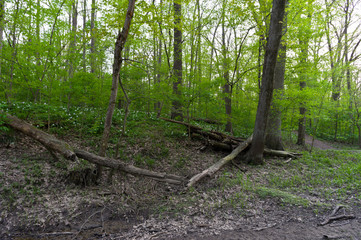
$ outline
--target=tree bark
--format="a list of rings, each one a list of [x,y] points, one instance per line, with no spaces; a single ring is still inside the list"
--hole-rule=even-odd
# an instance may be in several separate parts
[[[266,134],[265,141],[266,146],[271,149],[278,150],[284,150],[282,142],[281,119],[281,112],[278,104],[273,101],[271,103],[271,110],[268,119]],[[284,88],[285,65],[286,63],[286,51],[287,49],[285,41],[281,39],[280,47],[276,64],[275,68],[274,85],[274,89],[279,91],[276,96],[279,101],[282,96],[282,92]],[[283,29],[283,37],[287,30],[287,12],[284,18]]]
[[[114,58],[112,79],[112,83],[111,94],[108,107],[104,125],[104,129],[100,146],[99,155],[103,157],[105,156],[106,150],[108,145],[108,141],[110,136],[110,132],[114,110],[116,103],[117,94],[118,90],[119,76],[122,63],[122,58],[121,54],[127,39],[130,27],[134,12],[135,4],[135,0],[129,0],[128,8],[122,32],[119,32],[116,40],[114,54]],[[101,178],[100,177],[102,173],[102,169],[101,165],[98,165],[97,170],[97,178]]]
[[[83,52],[82,56],[83,68],[83,72],[86,72],[87,65],[86,64],[86,32],[86,24],[87,6],[87,1],[85,0],[83,0],[83,40],[82,38],[83,44]]]
[[[3,45],[3,41],[4,25],[4,21],[5,10],[5,6],[4,1],[6,0],[0,0],[0,56],[2,55]],[[0,79],[4,79],[2,77],[2,59],[0,59]]]
[[[305,39],[306,37],[306,40],[300,40],[301,54],[301,60],[300,58],[301,66],[301,70],[300,77],[301,79],[299,84],[300,88],[300,92],[301,91],[306,88],[306,82],[307,74],[303,73],[304,69],[307,69],[306,65],[308,61],[308,52],[309,38],[306,33]],[[298,139],[296,144],[299,145],[303,146],[305,145],[306,125],[305,127],[306,121],[306,110],[305,103],[301,102],[299,110],[300,116],[300,118],[298,124]],[[308,17],[311,18],[310,14]]]
[[[172,102],[172,107],[171,118],[181,120],[183,119],[182,107],[181,94],[180,86],[182,85],[182,51],[182,22],[181,20],[182,16],[181,9],[182,11],[181,3],[174,2],[174,19],[175,17],[174,24],[175,24],[174,31],[174,58],[173,73],[174,77],[173,88],[174,99]]]
[[[96,65],[95,61],[96,57],[96,48],[95,44],[96,40],[95,26],[96,10],[96,0],[92,0],[91,5],[91,16],[90,31],[91,39],[90,50],[91,54],[90,59],[90,73],[95,73],[96,71]]]
[[[273,94],[274,77],[275,67],[277,59],[278,51],[282,35],[282,25],[284,17],[286,0],[274,0],[273,5],[270,24],[269,35],[266,47],[263,70],[261,92],[259,97],[259,101],[257,111],[252,143],[251,147],[246,156],[247,162],[254,164],[263,164],[263,154],[265,142],[265,134],[268,114],[270,107]]]

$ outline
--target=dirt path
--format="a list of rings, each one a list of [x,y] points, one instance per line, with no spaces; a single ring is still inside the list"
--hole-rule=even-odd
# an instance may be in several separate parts
[[[331,146],[331,144],[325,141],[323,141],[316,139],[312,139],[314,138],[306,134],[305,141],[307,145],[313,146],[313,148],[317,148],[322,150],[335,149],[336,149],[335,147]]]
[[[246,231],[239,230],[231,231],[226,231],[216,236],[204,236],[200,237],[196,235],[194,236],[190,235],[186,236],[186,239],[192,239],[196,240],[204,239],[211,240],[222,239],[233,240],[237,239],[248,240],[295,240],[309,240],[336,239],[340,240],[347,239],[361,239],[361,223],[359,219],[358,221],[354,221],[342,225],[336,226],[328,225],[330,226],[319,226],[311,224],[297,223],[287,223],[281,226],[276,226],[268,228],[263,230],[255,231],[256,230]],[[174,238],[177,239],[183,239],[181,238]]]

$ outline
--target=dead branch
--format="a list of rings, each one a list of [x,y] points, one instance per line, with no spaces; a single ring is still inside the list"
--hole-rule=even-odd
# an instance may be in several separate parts
[[[319,224],[321,226],[323,226],[333,222],[333,221],[342,220],[353,219],[356,217],[353,215],[343,215],[345,214],[337,216],[327,218],[325,221]]]
[[[76,149],[75,152],[78,157],[86,160],[92,163],[98,164],[107,167],[119,170],[128,173],[135,175],[140,175],[149,177],[154,179],[158,181],[161,181],[173,184],[182,184],[185,180],[185,178],[176,175],[163,173],[154,172],[146,169],[139,168],[134,166],[111,158],[103,157],[81,150]]]
[[[248,145],[252,142],[252,136],[247,139],[247,140],[243,142],[227,156],[221,159],[213,165],[207,169],[206,169],[202,172],[192,177],[189,181],[187,185],[187,189],[191,187],[196,183],[207,176],[211,177],[211,176],[219,170],[226,164],[236,157],[239,153],[246,149]]]
[[[180,121],[178,121],[161,117],[159,118],[161,119],[170,122],[179,124],[187,127],[190,132],[191,133],[195,133],[200,135],[208,139],[216,140],[217,141],[228,144],[232,144],[237,145],[241,142],[245,140],[219,132],[215,131],[208,131],[198,126],[197,126],[187,123]]]
[[[333,221],[342,220],[353,219],[356,217],[353,215],[348,215],[344,214],[336,216],[335,216],[340,209],[344,207],[341,205],[337,205],[330,215],[322,222],[318,225],[321,226],[323,226],[333,222]]]
[[[55,159],[56,157],[55,152],[60,154],[66,158],[66,159],[74,161],[77,157],[72,148],[69,144],[54,137],[54,136],[40,130],[20,119],[14,116],[6,114],[8,120],[6,124],[10,127],[21,132],[30,137],[36,140],[42,144],[51,154]]]

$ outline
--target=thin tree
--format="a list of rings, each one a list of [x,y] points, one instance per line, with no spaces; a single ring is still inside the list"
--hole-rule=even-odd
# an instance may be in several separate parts
[[[90,61],[90,71],[91,73],[95,73],[96,70],[94,69],[96,68],[95,63],[96,55],[95,57],[96,47],[96,33],[95,28],[96,10],[96,0],[92,0],[91,4],[91,8],[90,31],[91,39],[90,50],[91,54]]]
[[[271,104],[273,94],[274,80],[274,75],[278,52],[282,34],[282,28],[285,11],[286,0],[274,0],[272,10],[270,24],[268,41],[267,41],[263,67],[262,82],[257,111],[256,118],[251,147],[246,156],[247,162],[254,164],[263,164],[263,154],[265,142],[265,136],[267,124],[267,119]]]
[[[112,123],[112,118],[115,108],[118,89],[119,78],[121,67],[123,60],[121,55],[128,36],[129,31],[134,12],[135,4],[135,0],[129,0],[129,2],[124,24],[121,32],[119,31],[115,44],[114,57],[113,65],[112,82],[111,93],[110,97],[104,125],[104,129],[100,145],[99,156],[105,156],[106,151],[110,135],[110,131]],[[99,164],[97,167],[97,178],[99,179],[102,174],[102,168]]]
[[[181,92],[180,88],[182,84],[182,40],[182,23],[181,19],[183,14],[181,13],[182,9],[181,1],[177,2],[175,0],[173,4],[174,8],[174,45],[174,55],[173,74],[174,78],[173,87],[174,100],[172,102],[172,107],[171,118],[173,119],[177,118],[181,121],[183,118],[182,107],[181,96]]]

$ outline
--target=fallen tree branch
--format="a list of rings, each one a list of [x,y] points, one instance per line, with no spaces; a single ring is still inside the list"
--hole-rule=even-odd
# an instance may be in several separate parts
[[[331,217],[330,217],[323,222],[318,225],[323,226],[325,225],[334,222],[332,221],[341,220],[353,219],[356,217],[353,215],[343,215],[345,214],[337,216]]]
[[[219,170],[225,165],[232,160],[249,145],[252,141],[252,136],[250,136],[247,140],[243,142],[228,155],[225,157],[221,159],[213,165],[207,169],[206,169],[200,173],[192,177],[189,181],[187,185],[187,188],[189,188],[202,179],[208,176],[210,177]]]
[[[99,165],[119,170],[128,173],[135,175],[139,175],[149,177],[158,181],[161,181],[173,184],[182,184],[185,180],[185,178],[176,175],[163,173],[154,172],[146,169],[142,169],[111,158],[101,157],[97,155],[78,149],[74,149],[67,143],[58,139],[54,136],[44,132],[36,128],[28,123],[13,116],[7,114],[8,121],[6,124],[10,127],[15,129],[36,140],[47,148],[53,155],[53,151],[59,153],[67,159],[74,160],[78,158],[78,157]]]
[[[19,131],[41,143],[51,154],[55,159],[56,157],[55,152],[59,153],[67,159],[73,161],[77,158],[75,153],[71,146],[67,143],[58,139],[53,136],[36,128],[30,124],[14,116],[6,114],[7,120],[6,125],[14,129]]]
[[[173,184],[182,184],[185,180],[185,178],[176,175],[163,173],[155,172],[149,170],[136,167],[111,158],[103,157],[93,154],[83,150],[76,149],[75,152],[78,157],[86,160],[92,163],[98,164],[107,167],[118,170],[135,175],[140,175],[149,177],[159,181],[162,181]]]
[[[200,135],[206,138],[212,139],[223,143],[237,145],[243,141],[245,140],[219,132],[215,131],[208,131],[198,126],[193,125],[185,122],[179,121],[174,120],[161,117],[159,118],[163,120],[170,122],[179,124],[187,127],[190,132],[191,133],[195,133]]]
[[[348,215],[344,214],[336,216],[335,216],[340,209],[344,207],[341,205],[337,205],[330,215],[322,222],[318,225],[321,226],[323,226],[333,222],[333,221],[342,220],[353,219],[356,217],[353,215]]]

